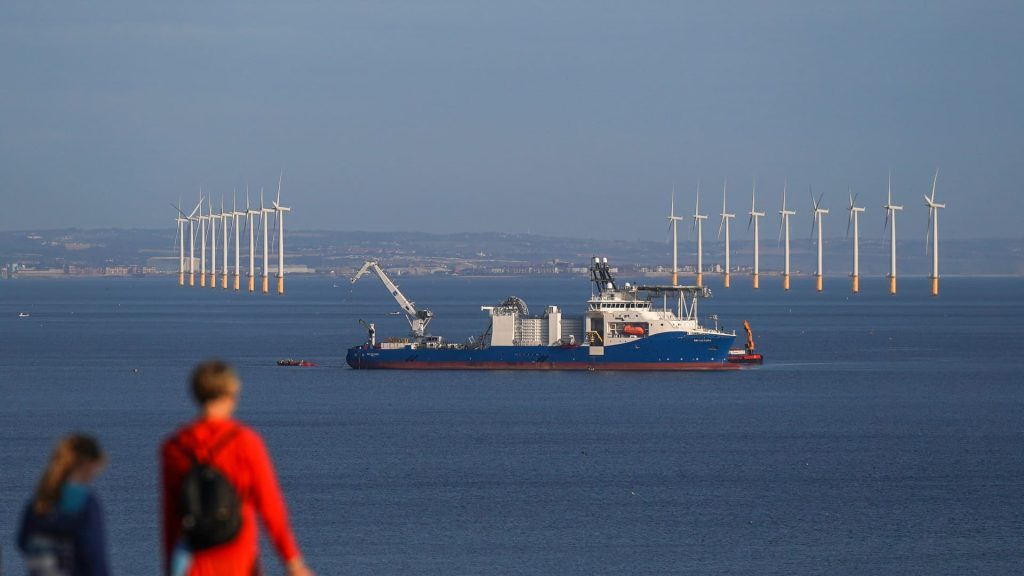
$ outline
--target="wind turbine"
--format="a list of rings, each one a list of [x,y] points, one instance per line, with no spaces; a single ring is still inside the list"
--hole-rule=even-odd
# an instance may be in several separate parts
[[[201,242],[200,253],[200,287],[205,287],[206,283],[206,223],[209,218],[203,215],[201,208],[201,202],[202,198],[200,198],[200,205],[199,214]]]
[[[813,233],[816,226],[817,229],[817,267],[815,276],[816,278],[816,290],[819,292],[823,291],[823,229],[823,215],[828,214],[828,210],[820,207],[823,196],[823,192],[821,193],[816,202],[813,196],[813,192],[810,192],[813,207],[812,228],[811,232]]]
[[[208,197],[208,217],[210,222],[211,250],[210,285],[211,288],[216,288],[217,248],[217,241],[216,224],[219,216],[212,213],[212,200]]]
[[[754,257],[752,278],[754,290],[759,288],[759,218],[765,216],[765,212],[758,212],[756,209],[756,178],[753,183],[752,196],[752,205],[750,213],[749,211],[750,219],[748,222],[748,231],[752,223],[754,230],[754,236],[753,253]]]
[[[852,282],[852,293],[859,293],[859,214],[866,209],[863,207],[857,207],[855,204],[857,196],[852,195],[852,188],[850,192],[848,212],[849,210],[847,237],[849,234],[851,223],[853,228],[853,247]]]
[[[669,226],[672,232],[672,286],[678,286],[678,236],[677,232],[678,224],[683,218],[674,214],[674,203],[675,191],[673,186],[670,208],[670,215],[668,216]]]
[[[697,259],[696,286],[703,286],[702,281],[703,266],[702,263],[702,226],[703,220],[707,219],[707,215],[703,215],[699,213],[699,206],[702,183],[700,180],[698,186],[695,209],[693,217],[694,222],[691,229],[696,228],[697,234]]]
[[[229,245],[228,240],[228,227],[230,214],[224,212],[224,199],[222,194],[222,204],[219,217],[222,222],[222,238],[223,254],[222,277],[222,289],[228,289],[228,272],[229,268],[228,257],[228,249]]]
[[[189,225],[189,238],[190,242],[189,249],[189,286],[194,288],[195,282],[195,268],[194,245],[195,238],[194,223],[196,221],[195,214],[201,207],[201,196],[199,202],[187,218]]]
[[[783,287],[786,292],[790,289],[790,232],[789,217],[796,214],[796,211],[787,210],[786,205],[786,200],[788,184],[788,179],[784,184],[783,199],[782,208],[779,213],[781,217],[780,228],[780,235],[784,230],[785,238],[784,262]]]
[[[723,205],[720,226],[718,236],[721,237],[723,226],[725,231],[725,266],[723,282],[725,288],[730,288],[730,229],[729,220],[735,217],[735,214],[727,213],[726,203],[727,183],[727,176],[723,184]]]
[[[178,236],[179,258],[179,271],[178,278],[180,287],[184,285],[185,258],[184,253],[184,226],[185,222],[188,222],[188,219],[181,210],[180,206],[181,202],[179,197],[178,205],[176,207],[178,214],[176,217]]]
[[[894,205],[892,202],[891,187],[891,170],[888,179],[888,188],[887,203],[884,207],[886,210],[886,217],[885,224],[887,228],[891,218],[890,251],[890,268],[888,276],[889,280],[889,292],[892,296],[896,294],[896,212],[904,208],[900,205]]]
[[[284,213],[290,211],[290,208],[284,207],[280,204],[281,185],[283,178],[283,170],[279,178],[279,182],[277,198],[272,204],[277,216],[278,240],[278,263],[277,286],[277,292],[280,296],[284,294],[284,238],[283,219]]]
[[[248,186],[247,188],[246,197],[246,206],[247,226],[249,234],[249,245],[248,243],[249,252],[248,291],[251,293],[255,291],[255,245],[253,221],[254,214],[260,214],[259,210],[250,209],[249,204]]]
[[[264,207],[264,199],[263,190],[261,187],[261,193],[260,198],[261,202],[260,217],[262,231],[263,249],[262,280],[262,293],[266,294],[269,293],[269,250],[268,237],[267,214],[275,211],[271,208]]]
[[[246,212],[237,210],[236,195],[233,191],[233,199],[231,216],[233,217],[234,237],[234,269],[233,288],[236,292],[240,290],[240,224],[240,217],[246,215]]]
[[[926,253],[929,232],[932,237],[932,270],[930,278],[931,280],[931,296],[938,296],[938,283],[939,279],[938,268],[938,210],[947,206],[935,202],[935,197],[938,172],[938,167],[934,176],[931,196],[925,195],[926,206],[928,207],[929,213],[928,229],[926,233]]]

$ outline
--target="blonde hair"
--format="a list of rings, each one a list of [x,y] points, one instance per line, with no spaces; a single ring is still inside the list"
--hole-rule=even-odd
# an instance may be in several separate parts
[[[34,512],[45,514],[51,512],[60,498],[61,490],[71,473],[78,467],[87,463],[97,463],[105,461],[105,456],[99,444],[94,437],[83,434],[72,434],[61,439],[54,448],[47,466],[39,482],[34,496],[33,505]]]
[[[211,360],[199,364],[192,373],[191,380],[191,391],[196,402],[201,405],[228,395],[234,391],[240,382],[236,373],[232,367],[225,362],[218,360]]]

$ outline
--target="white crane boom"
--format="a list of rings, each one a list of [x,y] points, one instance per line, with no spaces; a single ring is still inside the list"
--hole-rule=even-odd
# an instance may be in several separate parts
[[[409,323],[413,336],[419,338],[423,337],[427,326],[433,317],[433,313],[429,310],[417,310],[413,302],[406,298],[399,288],[387,275],[375,260],[367,260],[351,280],[353,284],[371,270],[375,273],[403,310]]]

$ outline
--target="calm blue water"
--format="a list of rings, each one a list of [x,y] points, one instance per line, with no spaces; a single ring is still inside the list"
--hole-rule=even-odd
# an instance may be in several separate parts
[[[927,298],[926,279],[901,279],[899,297],[887,297],[882,278],[863,281],[863,294],[851,297],[846,279],[828,279],[826,293],[814,294],[810,278],[799,279],[788,295],[769,277],[755,294],[742,276],[731,290],[717,289],[702,313],[718,313],[729,328],[748,318],[768,363],[739,373],[409,373],[352,371],[343,366],[344,348],[365,338],[357,319],[375,320],[381,336],[405,333],[404,319],[384,316],[396,307],[375,279],[351,287],[343,280],[291,278],[285,299],[177,287],[171,279],[0,282],[0,546],[8,573],[21,572],[13,545],[16,515],[31,490],[55,438],[76,428],[99,434],[112,459],[98,485],[109,525],[113,564],[118,574],[157,574],[156,448],[161,438],[191,414],[184,378],[197,359],[218,355],[237,363],[245,383],[240,416],[264,434],[276,462],[303,552],[320,574],[1017,574],[1024,569],[1024,365],[1019,349],[1024,332],[1024,280],[945,278],[940,299]],[[590,290],[585,280],[467,279],[406,279],[401,285],[419,303],[436,311],[433,332],[461,340],[486,328],[480,307],[515,293],[538,311],[552,303],[577,313]],[[278,368],[272,364],[283,356],[317,360],[320,368]],[[270,573],[281,573],[267,546],[263,546]]]

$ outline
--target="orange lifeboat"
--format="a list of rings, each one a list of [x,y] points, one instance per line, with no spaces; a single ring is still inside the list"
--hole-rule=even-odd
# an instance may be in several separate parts
[[[645,332],[644,327],[633,325],[628,324],[624,326],[623,331],[626,334],[636,336],[644,336]]]

